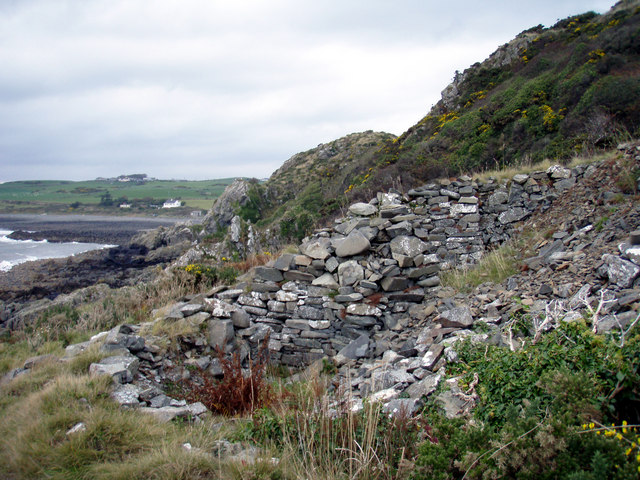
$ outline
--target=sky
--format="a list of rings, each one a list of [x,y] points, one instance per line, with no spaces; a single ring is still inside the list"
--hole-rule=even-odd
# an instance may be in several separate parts
[[[591,10],[602,13],[612,7],[614,0],[460,0],[456,2],[417,0],[0,0],[0,181],[27,180],[87,180],[142,172],[154,178],[199,180],[240,176],[266,178],[291,156],[352,133],[370,130],[401,134],[428,113],[456,72],[484,59],[523,30],[539,24],[550,26],[560,19]]]

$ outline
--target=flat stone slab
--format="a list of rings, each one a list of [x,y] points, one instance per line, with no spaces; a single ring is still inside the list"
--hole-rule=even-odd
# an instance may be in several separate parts
[[[435,322],[440,323],[444,327],[448,327],[467,328],[473,325],[474,320],[468,307],[458,307],[441,313],[435,320]]]
[[[206,407],[200,402],[196,402],[196,403],[181,407],[167,406],[159,408],[143,407],[138,409],[140,412],[150,414],[152,415],[162,423],[167,423],[175,418],[201,415],[207,411]]]
[[[319,277],[312,281],[312,285],[325,287],[331,289],[339,289],[339,284],[335,280],[332,274],[327,272]]]
[[[140,392],[140,388],[135,385],[131,384],[126,384],[120,385],[110,394],[110,397],[123,407],[135,407],[140,404],[139,399]]]
[[[97,363],[90,364],[89,373],[93,375],[111,375],[118,384],[130,383],[133,379],[135,374],[137,373],[140,362],[138,358],[134,356],[112,356],[104,359]]]
[[[336,363],[343,364],[349,360],[353,360],[366,357],[369,349],[369,336],[363,333],[361,336],[351,342],[341,350],[335,357]]]
[[[359,202],[354,204],[349,207],[349,212],[355,215],[362,216],[369,216],[373,215],[377,213],[377,208],[373,205],[366,203]]]
[[[390,243],[391,252],[394,253],[404,255],[412,258],[421,254],[429,248],[429,245],[418,238],[414,236],[409,236],[401,235],[392,239]]]
[[[608,277],[610,282],[615,284],[623,288],[628,288],[632,286],[634,281],[640,274],[640,267],[637,265],[629,261],[617,256],[609,254],[605,254],[602,258],[604,265],[599,270],[600,274]]]
[[[272,267],[260,266],[254,267],[254,272],[257,278],[268,281],[278,282],[282,281],[284,277],[283,277],[282,273],[279,269]]]

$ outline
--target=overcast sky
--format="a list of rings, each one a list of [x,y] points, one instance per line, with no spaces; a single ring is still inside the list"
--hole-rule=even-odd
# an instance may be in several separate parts
[[[0,0],[0,181],[35,179],[89,179],[141,172],[157,178],[209,179],[236,176],[267,177],[292,155],[353,132],[371,130],[400,134],[427,113],[455,72],[485,58],[524,29],[539,24],[550,26],[561,18],[591,10],[602,13],[612,7],[613,0],[468,1],[395,0]]]

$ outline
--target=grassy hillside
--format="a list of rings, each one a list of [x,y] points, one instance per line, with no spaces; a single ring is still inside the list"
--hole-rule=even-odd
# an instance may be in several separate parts
[[[501,47],[485,61],[455,75],[454,82],[444,90],[442,100],[421,120],[396,139],[387,143],[374,158],[376,167],[371,175],[371,183],[385,188],[398,179],[408,187],[438,176],[532,162],[546,158],[567,159],[578,154],[589,154],[626,138],[640,135],[640,1],[621,2],[604,16],[591,12],[561,20],[551,28],[535,27],[525,31],[508,44]]]
[[[67,181],[19,181],[0,184],[0,211],[9,212],[34,212],[38,211],[56,212],[72,210],[77,211],[119,211],[119,205],[125,201],[133,206],[128,212],[147,212],[157,211],[152,205],[160,205],[168,199],[181,199],[189,210],[198,209],[208,210],[215,200],[233,180],[233,178],[197,181],[155,180],[142,183],[99,180],[77,182]]]

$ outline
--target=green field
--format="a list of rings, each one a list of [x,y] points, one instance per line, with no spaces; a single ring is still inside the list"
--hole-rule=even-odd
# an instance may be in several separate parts
[[[73,181],[19,181],[0,184],[0,212],[10,213],[29,212],[57,212],[72,211],[76,213],[110,212],[115,213],[132,213],[183,214],[187,211],[210,209],[214,201],[235,178],[196,181],[154,180],[140,183],[111,180]],[[181,200],[185,205],[181,208],[168,209],[156,208],[170,199]],[[122,209],[118,206],[123,203],[131,204],[131,209]]]

